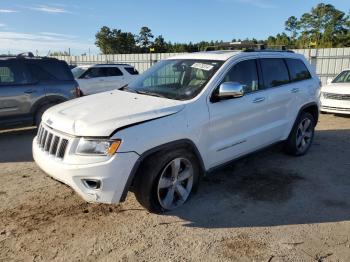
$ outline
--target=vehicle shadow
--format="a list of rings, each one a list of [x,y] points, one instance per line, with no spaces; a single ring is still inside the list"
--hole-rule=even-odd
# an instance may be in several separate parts
[[[281,146],[276,146],[240,160],[233,164],[210,175],[202,180],[199,190],[183,207],[166,214],[178,217],[186,221],[185,226],[203,228],[215,228],[258,227],[345,221],[350,221],[350,130],[328,130],[326,131],[317,131],[313,146],[307,155],[300,157],[294,157],[283,154]]]
[[[17,129],[2,131],[0,133],[0,163],[17,162],[26,162],[33,161],[32,154],[32,141],[35,136],[37,132],[37,128],[27,128],[25,129]]]
[[[350,118],[350,114],[333,114],[337,117],[348,118]]]

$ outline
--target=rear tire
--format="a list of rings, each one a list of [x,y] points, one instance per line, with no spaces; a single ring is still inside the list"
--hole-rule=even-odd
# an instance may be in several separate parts
[[[38,128],[39,127],[42,119],[42,117],[46,110],[55,105],[56,104],[51,103],[50,104],[46,104],[40,107],[37,111],[35,115],[35,124]]]
[[[147,159],[141,166],[135,179],[134,187],[135,195],[140,204],[151,212],[163,212],[177,208],[185,203],[193,192],[197,190],[200,171],[200,167],[197,158],[192,152],[185,149],[175,149],[174,151],[166,152],[163,151],[155,154]]]
[[[314,117],[308,112],[303,112],[298,118],[294,125],[294,126],[286,142],[285,147],[286,151],[290,154],[296,156],[301,156],[306,154],[311,146],[313,141],[314,135],[315,125],[316,125]]]

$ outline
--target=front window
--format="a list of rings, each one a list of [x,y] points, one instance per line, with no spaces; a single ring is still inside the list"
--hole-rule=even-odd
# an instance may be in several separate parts
[[[339,74],[332,82],[333,83],[350,83],[350,70],[346,70],[348,71],[344,71]]]
[[[123,89],[123,90],[134,92],[179,100],[187,100],[195,97],[204,87],[223,63],[222,61],[204,60],[175,59],[173,60],[165,60],[158,63],[143,74],[139,76],[136,80]]]

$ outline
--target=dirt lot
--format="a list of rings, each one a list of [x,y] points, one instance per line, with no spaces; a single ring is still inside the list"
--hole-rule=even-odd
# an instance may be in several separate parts
[[[314,144],[308,155],[297,158],[283,154],[279,145],[244,159],[229,167],[219,171],[202,181],[199,191],[183,208],[164,215],[150,214],[141,207],[130,192],[126,202],[120,205],[99,205],[87,204],[69,188],[49,178],[33,163],[31,155],[31,141],[36,131],[32,129],[9,131],[0,133],[0,261],[47,261],[51,260],[96,261],[223,261],[227,260],[246,261],[350,261],[350,118],[330,115],[322,115],[318,126]]]

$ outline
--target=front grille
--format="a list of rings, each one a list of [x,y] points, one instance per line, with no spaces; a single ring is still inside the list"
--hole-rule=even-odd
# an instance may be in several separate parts
[[[335,107],[323,106],[320,108],[327,110],[332,110],[339,111],[350,112],[350,108],[343,108]]]
[[[48,152],[49,155],[52,155],[58,158],[63,159],[65,155],[68,144],[68,139],[62,137],[52,132],[47,128],[42,125],[40,125],[37,136],[37,142],[39,146],[43,151]]]
[[[350,102],[350,94],[342,94],[328,93],[324,92],[326,93],[323,93],[323,97],[327,99],[340,100],[349,100]]]

